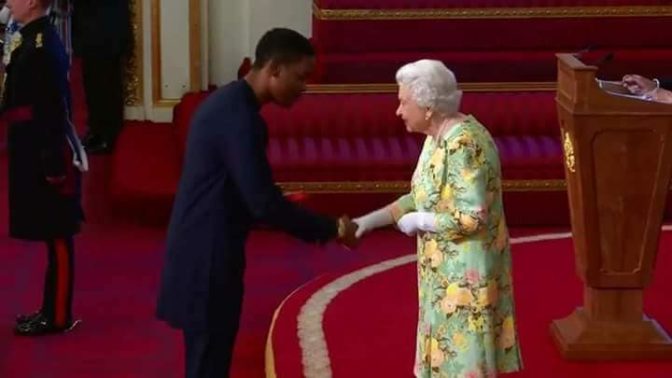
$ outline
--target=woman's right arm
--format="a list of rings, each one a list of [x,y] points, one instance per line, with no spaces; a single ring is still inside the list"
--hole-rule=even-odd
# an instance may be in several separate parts
[[[414,211],[415,207],[414,201],[411,192],[402,196],[394,202],[384,207],[369,213],[353,220],[358,226],[356,237],[359,238],[363,235],[375,229],[387,226],[397,222],[404,214]]]

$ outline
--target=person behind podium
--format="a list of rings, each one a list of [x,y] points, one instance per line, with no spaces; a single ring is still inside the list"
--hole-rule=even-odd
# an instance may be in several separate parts
[[[414,370],[416,377],[456,376],[493,377],[498,373],[518,371],[522,366],[515,319],[509,238],[503,210],[500,160],[495,143],[487,130],[474,116],[460,113],[458,109],[462,96],[452,72],[437,60],[421,60],[401,67],[396,74],[399,103],[396,114],[402,118],[408,131],[427,135],[411,184],[411,191],[391,204],[354,220],[359,226],[356,236],[360,237],[374,229],[395,223],[400,231],[417,239],[419,302],[419,321],[417,329],[416,358]]]
[[[632,74],[627,74],[622,79],[622,83],[632,94],[644,97],[649,100],[663,103],[672,104],[672,80],[649,79],[640,75]]]

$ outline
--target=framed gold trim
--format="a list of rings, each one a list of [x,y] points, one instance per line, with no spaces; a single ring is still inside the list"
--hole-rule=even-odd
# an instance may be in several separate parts
[[[410,183],[407,181],[346,181],[340,182],[331,181],[327,182],[283,182],[277,183],[284,192],[298,192],[328,194],[332,193],[404,193],[410,191]],[[503,180],[502,185],[503,190],[509,192],[552,191],[562,191],[566,190],[566,185],[565,180],[555,179],[557,180]]]
[[[173,107],[180,102],[180,99],[166,99],[162,98],[161,89],[162,85],[161,62],[161,0],[151,0],[151,17],[152,63],[152,98],[154,107]],[[201,44],[200,31],[201,29],[200,0],[189,0],[189,50],[190,60],[189,64],[190,80],[190,88],[194,87],[196,79],[200,90],[202,60],[201,59]]]
[[[180,103],[181,99],[160,99],[154,101],[154,106],[161,108],[171,108],[175,106]]]
[[[298,287],[283,299],[279,306],[278,306],[274,312],[269,330],[267,334],[265,352],[265,368],[266,378],[277,378],[277,375],[275,365],[275,353],[273,347],[272,339],[276,324],[277,318],[286,302],[290,299],[293,295],[301,290],[311,282],[308,282]],[[320,277],[314,278],[316,279]]]
[[[158,106],[162,98],[161,93],[162,80],[161,67],[161,10],[160,6],[161,0],[151,0],[151,33],[152,47],[151,51],[152,57],[152,98],[154,106]]]
[[[508,7],[486,8],[448,8],[426,9],[322,9],[313,1],[313,16],[319,20],[340,21],[363,20],[393,20],[416,19],[510,19],[533,18],[575,18],[598,17],[665,17],[672,16],[672,6],[596,6],[574,7]]]
[[[563,149],[565,160],[564,158],[565,165],[567,169],[571,174],[576,172],[575,162],[576,162],[572,138],[569,133],[561,128],[561,134],[563,137]]]
[[[200,91],[202,78],[202,69],[201,54],[202,50],[201,41],[201,0],[189,0],[189,44],[190,64],[189,68],[190,76],[190,91]]]
[[[459,87],[466,92],[508,92],[549,91],[556,91],[556,82],[473,82],[471,83],[460,83]],[[337,94],[360,93],[396,93],[397,89],[397,84],[385,83],[353,84],[314,84],[308,85],[307,93],[322,94]]]
[[[133,107],[142,105],[144,88],[143,81],[143,19],[142,0],[129,0],[129,6],[131,25],[131,30],[133,42],[132,49],[126,59],[124,66],[124,102],[125,106]]]

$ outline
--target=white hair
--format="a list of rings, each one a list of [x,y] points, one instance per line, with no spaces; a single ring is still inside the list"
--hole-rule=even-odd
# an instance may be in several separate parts
[[[423,59],[403,66],[397,71],[396,76],[397,84],[406,86],[410,91],[413,99],[420,107],[427,107],[443,116],[450,116],[454,114],[458,111],[462,96],[462,91],[457,89],[457,84],[454,73],[446,67],[441,61],[435,60]]]

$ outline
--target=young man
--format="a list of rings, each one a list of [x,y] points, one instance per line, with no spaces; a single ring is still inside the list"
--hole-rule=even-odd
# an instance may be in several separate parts
[[[332,239],[338,239],[348,245],[354,245],[356,226],[345,217],[338,220],[327,218],[302,209],[285,198],[274,182],[266,154],[267,126],[258,111],[263,104],[272,102],[288,107],[305,91],[306,81],[314,67],[314,51],[308,40],[297,32],[287,29],[273,29],[262,37],[256,48],[256,58],[252,71],[243,79],[224,86],[208,97],[194,116],[189,133],[185,161],[168,231],[167,252],[158,302],[157,316],[172,326],[183,330],[186,353],[186,377],[228,377],[242,304],[245,263],[244,248],[249,231],[255,222],[265,222],[305,241],[322,243]]]
[[[16,334],[28,336],[67,331],[75,325],[71,311],[73,280],[73,235],[78,232],[83,213],[80,204],[80,172],[87,169],[86,158],[70,122],[70,94],[67,77],[68,69],[68,58],[58,35],[46,15],[50,0],[9,0],[7,4],[15,20],[22,26],[18,38],[12,38],[11,55],[6,70],[2,104],[3,116],[8,124],[8,140],[10,236],[20,239],[46,242],[48,253],[48,267],[46,273],[42,308],[33,314],[17,316]]]

